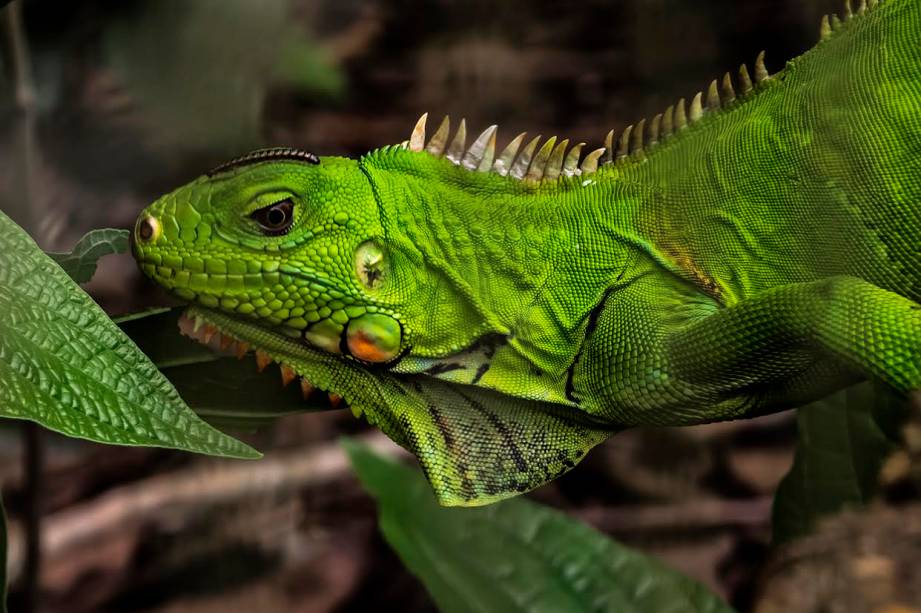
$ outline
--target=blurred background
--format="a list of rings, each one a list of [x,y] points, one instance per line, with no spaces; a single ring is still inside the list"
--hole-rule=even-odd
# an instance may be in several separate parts
[[[69,3],[29,0],[0,9],[0,207],[30,231],[45,250],[66,250],[93,227],[130,227],[143,205],[224,160],[260,146],[298,146],[322,155],[356,155],[406,139],[421,112],[467,118],[469,132],[500,124],[500,146],[518,131],[558,135],[600,146],[605,133],[653,115],[765,50],[772,72],[816,42],[820,15],[840,9],[837,2],[780,0],[582,0],[427,1],[419,0],[87,0]],[[336,442],[343,433],[375,437],[347,411],[289,416],[241,437],[267,453],[263,463],[222,462],[169,451],[106,447],[45,434],[40,498],[44,540],[39,590],[46,611],[347,611],[394,607],[406,611],[435,610],[424,589],[404,568],[377,532],[374,504],[354,479]],[[770,498],[791,462],[796,423],[789,412],[754,421],[677,430],[655,429],[625,432],[601,446],[571,473],[532,494],[536,497],[703,581],[742,610],[749,609],[770,536]],[[12,603],[21,598],[24,555],[22,517],[37,493],[24,481],[20,429],[5,422],[0,431],[0,482],[10,518]],[[112,315],[170,302],[141,278],[130,256],[105,257],[87,290]]]

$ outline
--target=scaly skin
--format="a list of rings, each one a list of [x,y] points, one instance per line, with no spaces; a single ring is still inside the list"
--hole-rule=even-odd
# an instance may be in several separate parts
[[[636,425],[680,425],[752,416],[809,402],[861,379],[873,378],[904,394],[921,386],[921,77],[921,1],[890,0],[844,23],[838,31],[744,96],[701,114],[692,106],[692,123],[659,143],[581,176],[524,180],[469,170],[421,149],[419,142],[376,150],[360,158],[292,159],[277,153],[232,163],[165,196],[142,212],[136,229],[135,254],[145,274],[194,305],[189,314],[273,358],[322,389],[335,393],[417,456],[444,504],[482,504],[537,486],[573,466],[587,450],[617,430]]]

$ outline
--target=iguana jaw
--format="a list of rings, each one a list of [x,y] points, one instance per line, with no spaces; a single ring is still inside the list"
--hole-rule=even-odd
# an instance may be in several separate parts
[[[249,354],[253,354],[258,371],[262,372],[274,362],[278,365],[283,386],[289,385],[297,380],[304,399],[312,405],[327,408],[340,408],[343,403],[343,392],[333,387],[330,377],[320,369],[312,369],[307,366],[312,362],[329,362],[333,357],[297,342],[282,334],[241,319],[231,317],[219,311],[200,306],[194,305],[188,307],[179,320],[180,333],[221,353],[242,359]],[[361,410],[353,406],[352,410],[358,417]],[[260,349],[253,349],[253,345],[259,345]]]

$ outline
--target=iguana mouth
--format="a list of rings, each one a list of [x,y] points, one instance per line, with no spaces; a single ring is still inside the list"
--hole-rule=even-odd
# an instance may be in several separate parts
[[[273,363],[278,364],[282,386],[287,386],[297,380],[304,400],[313,405],[328,405],[328,408],[340,408],[344,407],[342,396],[325,389],[311,381],[304,375],[298,372],[290,365],[259,349],[253,350],[251,344],[228,331],[226,327],[213,322],[208,316],[210,313],[207,309],[199,307],[190,307],[180,315],[178,323],[180,333],[185,336],[207,346],[217,353],[228,356],[232,355],[241,360],[252,353],[255,359],[257,370],[262,372]],[[246,325],[246,322],[239,321],[241,325]]]

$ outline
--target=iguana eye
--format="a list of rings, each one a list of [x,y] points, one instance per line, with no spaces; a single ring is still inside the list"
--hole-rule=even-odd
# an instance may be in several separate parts
[[[277,236],[285,234],[290,228],[293,222],[294,217],[293,213],[294,207],[293,199],[287,198],[269,206],[263,207],[251,213],[250,217],[255,220],[265,234],[271,236]]]

